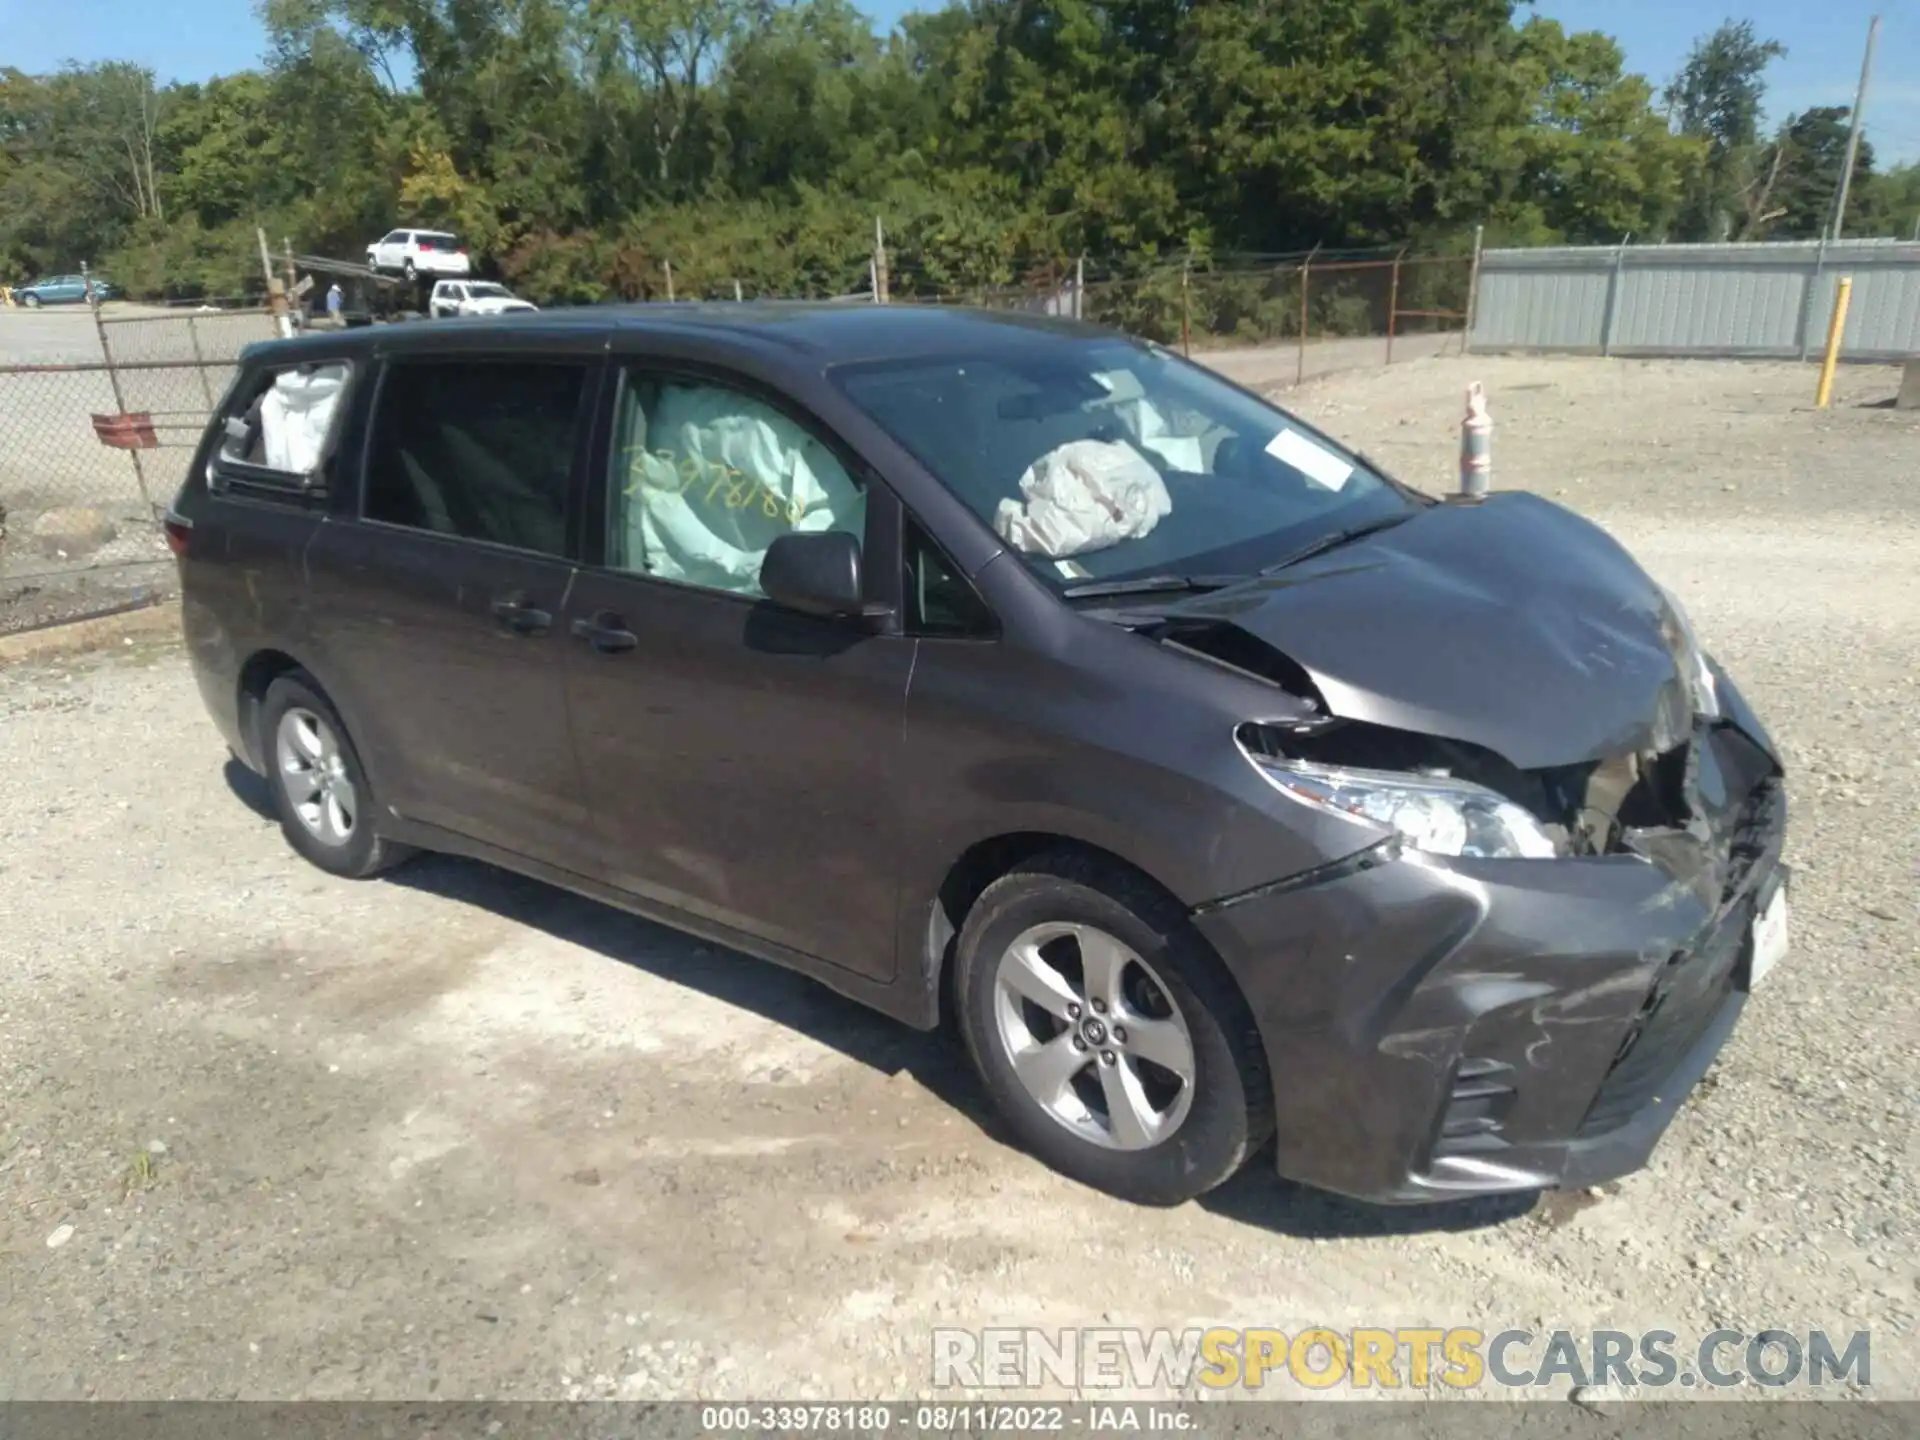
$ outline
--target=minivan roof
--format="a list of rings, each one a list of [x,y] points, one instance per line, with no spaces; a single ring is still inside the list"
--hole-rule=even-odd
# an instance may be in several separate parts
[[[734,341],[744,348],[772,347],[828,365],[944,353],[1012,352],[1052,349],[1066,342],[1117,338],[1113,332],[1071,320],[1017,312],[928,305],[812,302],[730,302],[596,305],[462,320],[458,327],[460,349],[484,343],[488,336],[523,338],[537,334],[578,336],[584,332],[605,331],[619,349],[617,337],[700,337]],[[322,333],[249,346],[243,358],[286,362],[305,350],[383,350],[394,353],[443,347],[453,330],[434,324],[401,324]]]

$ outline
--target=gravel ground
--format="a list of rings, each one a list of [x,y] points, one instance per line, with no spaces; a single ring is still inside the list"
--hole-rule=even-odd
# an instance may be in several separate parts
[[[1795,944],[1645,1172],[1597,1194],[1434,1212],[1375,1212],[1297,1190],[1254,1168],[1208,1199],[1171,1212],[1135,1209],[1067,1184],[1004,1144],[950,1045],[894,1027],[797,978],[476,864],[430,859],[373,884],[340,883],[294,859],[206,722],[176,647],[142,640],[83,660],[0,671],[0,1398],[898,1396],[927,1391],[932,1326],[1446,1325],[1872,1332],[1875,1397],[1919,1399],[1914,1142],[1920,767],[1919,417],[1883,408],[1892,371],[1847,371],[1834,411],[1806,411],[1813,372],[1797,366],[1425,358],[1295,391],[1294,404],[1412,480],[1443,486],[1452,467],[1463,384],[1485,380],[1496,419],[1496,483],[1555,494],[1614,529],[1674,589],[1787,748],[1794,770]]]

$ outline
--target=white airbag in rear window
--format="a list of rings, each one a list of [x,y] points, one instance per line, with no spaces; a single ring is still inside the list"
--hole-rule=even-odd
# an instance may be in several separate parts
[[[306,372],[290,371],[279,374],[261,404],[263,463],[270,468],[293,474],[307,474],[317,467],[348,375],[345,366],[328,366]]]

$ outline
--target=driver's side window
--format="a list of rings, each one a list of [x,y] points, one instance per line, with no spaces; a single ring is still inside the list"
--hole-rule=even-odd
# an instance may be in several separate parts
[[[864,537],[866,498],[863,487],[813,431],[745,390],[720,382],[635,371],[624,378],[609,473],[607,561],[614,568],[755,599],[763,595],[759,569],[773,540],[786,533],[841,531]]]

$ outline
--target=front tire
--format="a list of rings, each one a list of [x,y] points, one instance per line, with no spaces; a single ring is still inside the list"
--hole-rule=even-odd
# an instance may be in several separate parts
[[[1093,857],[1063,850],[1032,860],[987,888],[967,917],[958,943],[956,985],[961,1025],[971,1055],[994,1105],[1028,1151],[1064,1175],[1130,1201],[1171,1206],[1199,1196],[1228,1179],[1273,1132],[1272,1103],[1264,1058],[1244,1000],[1181,907],[1143,877]]]
[[[30,309],[36,309],[40,308],[42,302],[39,296],[33,294],[29,294],[21,298],[25,308]]]
[[[267,690],[260,712],[260,734],[274,802],[284,836],[293,849],[322,870],[347,878],[367,878],[403,862],[412,852],[378,835],[375,820],[379,810],[364,769],[336,710],[310,678],[298,671],[275,680]]]

